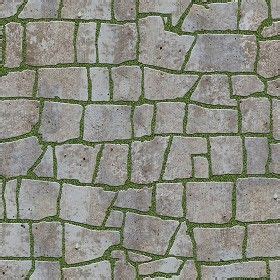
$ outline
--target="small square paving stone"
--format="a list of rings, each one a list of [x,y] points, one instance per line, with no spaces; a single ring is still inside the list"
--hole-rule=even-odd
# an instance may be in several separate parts
[[[51,279],[56,280],[61,279],[61,274],[60,263],[55,261],[37,261],[36,259],[35,264],[35,268],[30,278],[30,280],[47,279]]]
[[[74,23],[68,22],[50,21],[52,22],[35,22],[27,23],[26,30],[26,63],[30,65],[42,66],[45,65],[53,65],[69,63],[74,63],[74,48],[73,44],[74,34]]]
[[[131,138],[132,131],[131,114],[131,106],[117,105],[88,105],[85,112],[84,133],[83,139],[90,142],[110,141],[114,140],[127,139]]]
[[[193,164],[194,174],[195,178],[209,178],[209,163],[207,158],[205,157],[199,156],[195,156],[193,159]]]
[[[136,16],[136,10],[137,0],[117,0],[119,1],[114,1],[114,14],[117,20],[121,21],[126,20],[135,20]]]
[[[92,97],[92,101],[109,101],[110,99],[110,94],[109,75],[109,69],[104,67],[100,67],[96,68],[90,68],[90,75],[92,90],[92,94],[91,92]]]

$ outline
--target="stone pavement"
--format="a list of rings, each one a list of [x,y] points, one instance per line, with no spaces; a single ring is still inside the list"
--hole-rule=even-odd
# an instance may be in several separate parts
[[[67,280],[137,280],[175,280],[247,278],[280,280],[280,0],[199,1],[181,0],[0,0],[0,264],[0,279]]]

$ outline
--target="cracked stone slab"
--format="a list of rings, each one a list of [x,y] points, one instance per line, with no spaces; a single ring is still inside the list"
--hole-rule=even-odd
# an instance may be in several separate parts
[[[37,166],[35,167],[34,172],[38,177],[53,177],[54,175],[54,163],[53,152],[53,148],[50,146],[48,146],[46,151],[43,157]]]
[[[111,253],[112,258],[116,258],[117,260],[115,264],[114,271],[114,279],[117,280],[125,280],[136,279],[136,268],[131,264],[127,261],[126,262],[126,257],[125,252],[121,251],[115,251]]]

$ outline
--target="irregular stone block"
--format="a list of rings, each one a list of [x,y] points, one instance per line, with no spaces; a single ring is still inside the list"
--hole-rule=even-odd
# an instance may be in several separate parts
[[[6,182],[5,192],[4,195],[4,199],[6,207],[6,217],[9,219],[16,219],[17,217],[17,179]]]
[[[265,98],[255,98],[251,97],[246,99],[241,100],[240,104],[240,108],[242,119],[242,132],[263,133],[268,133],[270,130],[270,104],[269,99]]]
[[[141,69],[137,66],[119,66],[121,67],[112,68],[112,76],[114,92],[113,93],[113,100],[116,101],[135,101],[139,100],[141,93],[141,87],[142,73]]]
[[[0,110],[0,138],[3,139],[11,138],[29,133],[37,123],[39,120],[39,102],[32,100],[2,100],[0,103],[1,112]]]
[[[60,185],[55,182],[51,182],[35,180],[23,179],[21,185],[19,192],[18,205],[19,203],[19,218],[24,219],[39,220],[48,217],[55,216],[57,213],[57,202],[60,190]]]
[[[60,205],[60,218],[76,222],[97,226],[101,226],[105,218],[108,209],[116,193],[108,191],[105,191],[101,188],[97,187],[75,186],[74,185],[64,184],[62,190]]]
[[[31,276],[30,275],[30,280],[47,279],[51,279],[56,280],[61,279],[61,275],[60,264],[59,262],[51,261],[35,261],[35,269]]]
[[[34,173],[39,177],[53,177],[54,175],[54,167],[53,152],[53,148],[50,146],[48,146],[46,151],[43,157],[39,163],[34,170]]]
[[[223,228],[194,228],[194,237],[196,242],[197,248],[197,252],[198,260],[203,261],[224,261],[238,259],[242,259],[242,248],[243,240],[245,235],[245,231],[244,227],[238,226]]]
[[[168,137],[155,137],[153,140],[141,142],[137,141],[132,142],[131,150],[132,170],[131,177],[131,181],[140,184],[151,183],[159,180],[164,158],[164,153],[167,147],[168,141]]]
[[[39,76],[38,81],[38,97],[50,98],[71,99],[75,100],[86,101],[88,100],[88,85],[87,72],[86,68],[71,67],[67,68],[51,68],[39,69],[38,72]]]
[[[273,136],[276,140],[280,140],[280,100],[274,99],[272,101],[272,126],[273,132],[272,130]]]
[[[23,32],[23,28],[20,23],[9,23],[5,25],[6,43],[6,50],[5,63],[5,67],[12,68],[19,67],[22,61],[22,46]]]
[[[196,156],[194,157],[193,158],[193,164],[194,174],[195,178],[209,178],[209,166],[208,159],[206,157]]]
[[[92,84],[92,101],[109,101],[110,99],[109,72],[108,68],[102,67],[98,67],[100,68],[90,68],[90,76]]]
[[[245,140],[245,146],[247,158],[247,174],[265,174],[268,157],[269,150],[268,149],[268,142],[267,138],[263,137],[246,137]]]
[[[38,138],[34,137],[30,137],[11,142],[1,143],[0,146],[0,175],[7,177],[13,177],[21,175],[26,175],[29,170],[35,163],[41,154],[42,150],[38,142]]]
[[[271,152],[271,162],[269,166],[269,168],[270,172],[276,174],[280,174],[280,143],[276,143],[278,144],[270,144]]]
[[[133,253],[135,252],[128,251],[128,255],[130,260],[137,263],[147,262],[152,260],[152,258],[145,255],[142,255],[138,253]]]
[[[238,133],[238,111],[231,109],[210,109],[192,104],[188,105],[188,112],[187,125],[186,130],[188,134],[203,133]]]
[[[55,22],[31,22],[27,23],[26,28],[26,63],[30,65],[40,66],[49,65],[53,65],[70,63],[74,63],[74,48],[73,44],[74,32],[74,22],[67,22],[57,21]]]
[[[39,131],[41,134],[44,141],[53,142],[63,142],[67,140],[79,138],[80,134],[80,123],[82,116],[83,106],[76,104],[53,102],[45,101],[41,119],[41,123]]]
[[[174,99],[186,96],[186,94],[193,86],[198,79],[198,76],[194,75],[189,75],[173,74],[145,67],[144,70],[144,84],[145,98],[151,100],[159,100]]]
[[[237,30],[237,23],[238,5],[236,1],[232,3],[216,3],[208,4],[207,7],[200,5],[193,4],[183,23],[182,27],[183,31],[190,32],[209,30]]]
[[[140,137],[148,135],[151,135],[152,131],[152,124],[154,109],[154,105],[145,104],[144,105],[136,106],[134,110],[133,120],[134,132],[135,137]]]
[[[62,228],[61,223],[57,222],[41,222],[39,223],[33,223],[32,226],[32,232],[34,240],[34,253],[35,257],[57,257],[57,258],[62,256]]]
[[[128,158],[129,146],[127,145],[122,145],[106,144],[102,152],[102,156],[100,162],[97,177],[95,183],[107,184],[113,186],[117,186],[124,185],[128,178],[127,173],[127,162]]]
[[[136,268],[128,262],[127,262],[125,253],[122,251],[114,251],[113,253],[112,251],[111,257],[119,259],[115,262],[114,269],[114,279],[117,280],[127,280],[136,279]]]
[[[186,71],[201,71],[208,72],[217,71],[240,72],[252,72],[254,69],[254,65],[257,52],[256,38],[252,35],[240,35],[218,34],[202,34],[199,35],[188,62],[186,66]]]
[[[280,21],[276,21],[278,22],[271,22],[273,23],[269,26],[265,26],[262,31],[262,33],[261,33],[263,37],[268,38],[268,37],[272,37],[280,35]]]
[[[99,151],[100,146],[91,147],[80,144],[64,144],[66,145],[56,146],[55,150],[57,161],[57,173],[58,179],[74,179],[78,180],[82,183],[91,183],[93,179],[93,176],[95,168],[97,155]]]
[[[26,223],[22,224],[18,223],[17,224],[7,223],[0,223],[0,232],[1,244],[0,257],[30,257],[30,246],[29,225]],[[0,271],[1,269],[1,261],[0,263]]]
[[[103,23],[101,25],[98,41],[99,62],[104,63],[117,64],[128,61],[135,60],[137,56],[136,52],[137,38],[137,29],[135,23],[128,23],[120,25]]]
[[[124,208],[136,209],[137,210],[147,212],[150,208],[152,204],[152,188],[144,187],[140,189],[130,189],[119,191],[114,205],[117,207]]]
[[[32,97],[33,92],[33,88],[35,80],[35,71],[27,70],[25,70],[21,72],[10,72],[5,76],[1,76],[0,79],[0,97]]]
[[[6,0],[1,0],[0,5],[0,18],[7,18],[13,16],[17,13],[17,11],[24,2],[24,0],[16,0],[12,1]]]
[[[236,215],[236,219],[240,221],[246,222],[253,221],[264,221],[272,219],[280,219],[280,205],[279,201],[280,193],[280,180],[276,179],[264,178],[245,178],[243,179],[237,179],[237,196]]]
[[[278,79],[272,80],[267,82],[268,87],[267,89],[267,93],[272,96],[275,96],[280,97],[280,78],[276,78]]]
[[[136,18],[136,0],[120,0],[114,2],[114,14],[117,20],[121,21],[126,20],[135,20]]]
[[[156,185],[156,210],[157,214],[165,216],[176,217],[182,217],[183,215],[183,196],[184,188],[182,184],[180,183],[160,183]]]
[[[84,131],[84,135],[83,139],[90,142],[109,141],[125,139],[131,138],[132,129],[132,125],[130,120],[131,110],[131,106],[119,105],[88,105],[85,112]]]
[[[243,150],[242,141],[240,137],[236,136],[219,136],[215,137],[210,137],[211,155],[212,169],[213,175],[236,174],[241,174],[243,169]]]
[[[221,224],[229,222],[232,217],[232,199],[233,183],[219,182],[206,182],[204,183],[197,182],[193,183],[186,183],[186,198],[187,212],[186,217],[190,222],[199,223],[214,223]]]
[[[66,263],[70,264],[82,262],[92,260],[103,256],[104,252],[109,248],[114,245],[119,244],[120,240],[120,235],[118,231],[93,230],[70,224],[65,224],[65,259]]]
[[[21,261],[15,260],[0,260],[0,269],[1,279],[6,280],[25,278],[27,278],[28,274],[32,267],[32,261],[30,260],[25,260]]]
[[[80,23],[78,30],[76,47],[77,51],[77,62],[80,63],[95,63],[96,61],[96,30],[97,24],[93,22],[89,22],[91,23]]]
[[[164,255],[168,247],[169,242],[179,224],[178,221],[170,220],[164,220],[157,217],[147,216],[131,213],[127,213],[126,216],[124,230],[124,237],[123,246],[128,249],[131,249],[145,252],[160,255]]]
[[[252,224],[248,226],[248,235],[246,252],[246,256],[250,258],[251,257],[279,257],[280,253],[280,244],[279,240],[280,232],[280,224]]]
[[[184,62],[186,53],[190,50],[195,37],[188,35],[180,35],[164,30],[164,26],[162,18],[155,16],[150,16],[139,20],[140,40],[140,48],[139,61],[144,64],[152,65],[164,68],[175,70],[180,70]]]
[[[244,96],[242,97],[248,96],[255,93],[264,91],[264,85],[262,81],[256,76],[252,75],[234,75],[236,76],[232,76],[232,81],[233,95]]]
[[[107,220],[105,225],[106,227],[121,228],[123,224],[124,217],[124,213],[120,211],[112,210]]]

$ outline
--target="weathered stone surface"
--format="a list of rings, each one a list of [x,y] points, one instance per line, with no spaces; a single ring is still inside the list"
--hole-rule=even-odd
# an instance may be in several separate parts
[[[263,41],[259,42],[260,46],[259,61],[258,59],[257,73],[266,78],[274,77],[275,76],[279,75],[279,70],[280,58],[279,54],[280,50],[280,41],[278,40],[272,40],[270,41]]]
[[[49,279],[51,279],[56,280],[61,279],[61,275],[60,266],[59,262],[51,261],[35,261],[35,269],[31,276],[30,275],[30,280]]]
[[[280,35],[280,21],[276,21],[278,22],[274,22],[269,26],[264,27],[262,32],[262,36],[266,38],[275,36]]]
[[[35,180],[23,179],[21,185],[19,192],[19,218],[24,219],[39,220],[48,217],[55,216],[57,213],[57,202],[60,190],[60,185],[55,182],[51,182]]]
[[[88,19],[86,20],[95,19],[110,20],[111,18],[111,1],[109,0],[96,0],[92,1],[84,0],[79,1],[73,0],[64,0],[63,3],[62,14],[62,18],[73,19]]]
[[[32,261],[30,260],[25,260],[21,261],[15,260],[1,260],[0,263],[0,271],[1,279],[5,280],[18,279],[23,278],[23,279],[28,276],[28,274],[32,267]]]
[[[134,132],[135,137],[140,137],[148,135],[151,135],[152,131],[152,121],[153,119],[154,105],[145,104],[140,106],[136,106],[134,110],[133,120]]]
[[[193,4],[183,23],[182,27],[183,31],[192,32],[206,30],[237,30],[237,25],[238,5],[236,1],[231,3],[216,3],[208,4],[207,7],[200,5]]]
[[[109,261],[101,261],[101,262],[89,264],[87,265],[76,267],[64,268],[62,269],[64,278],[68,280],[85,279],[87,280],[94,279],[111,280],[111,266]]]
[[[150,16],[139,20],[140,40],[140,49],[139,60],[141,63],[170,69],[175,70],[180,70],[183,64],[185,57],[186,53],[189,51],[194,40],[194,36],[186,35],[181,35],[164,30],[164,26],[162,18],[154,16]]]
[[[28,0],[28,1],[19,15],[19,18],[30,18],[34,19],[47,18],[57,18],[58,14],[60,0],[47,0],[49,1],[41,0]]]
[[[101,226],[105,218],[107,210],[109,207],[115,195],[114,193],[109,191],[105,191],[99,187],[94,187],[76,186],[67,184],[63,184],[60,206],[60,218],[76,222],[97,226]]]
[[[242,119],[242,132],[263,133],[268,133],[270,130],[270,104],[269,99],[265,98],[257,98],[252,97],[245,99],[241,100],[240,104],[240,108]]]
[[[276,179],[262,178],[247,178],[243,179],[237,179],[237,194],[236,217],[237,220],[246,222],[253,221],[264,221],[272,219],[280,219],[280,199],[279,201],[280,193],[280,180]]]
[[[78,63],[95,63],[96,61],[96,45],[95,47],[96,39],[96,32],[97,24],[93,22],[89,22],[91,23],[81,23],[78,30],[76,47],[77,51],[77,59]]]
[[[23,27],[18,23],[9,23],[5,26],[6,42],[6,49],[5,66],[9,68],[19,67],[22,61],[22,47],[23,31]]]
[[[194,237],[196,242],[197,248],[197,252],[198,260],[203,261],[224,261],[238,259],[242,258],[242,248],[243,240],[245,235],[245,231],[244,227],[238,226],[223,228],[194,228]]]
[[[221,182],[206,182],[204,183],[197,182],[193,183],[186,183],[186,198],[187,212],[186,217],[190,222],[199,223],[215,223],[220,224],[229,222],[232,217],[232,199],[233,183]]]
[[[60,223],[58,222],[42,222],[38,223],[33,223],[32,226],[32,232],[34,240],[34,253],[35,257],[61,257],[62,255],[62,227]]]
[[[153,140],[141,142],[139,141],[135,141],[132,143],[131,150],[132,169],[131,180],[133,182],[143,184],[147,183],[151,183],[159,180],[160,175],[163,163],[164,153],[167,147],[168,141],[168,137],[155,137]]]
[[[98,68],[91,68],[90,71],[90,76],[92,84],[92,101],[108,101],[110,100],[109,83],[109,72],[108,68],[102,67]]]
[[[82,116],[83,106],[76,104],[63,103],[55,102],[44,101],[44,108],[42,114],[41,123],[39,131],[41,134],[44,141],[53,142],[63,142],[67,140],[79,138],[80,134],[80,123]]]
[[[4,193],[4,197],[6,208],[6,217],[9,219],[16,219],[17,217],[17,180],[15,180],[17,179],[6,182],[5,192]]]
[[[104,252],[113,245],[117,245],[120,241],[120,236],[119,232],[115,231],[93,230],[70,224],[65,224],[65,259],[66,263],[70,264],[82,262],[92,260],[103,256]]]
[[[179,98],[185,96],[187,92],[191,89],[199,77],[195,75],[183,75],[173,74],[145,67],[144,70],[144,84],[145,98],[152,100],[162,100]]]
[[[210,137],[211,155],[212,169],[213,175],[234,174],[240,174],[243,169],[243,152],[242,141],[240,137],[236,136],[219,136],[215,137]]]
[[[280,261],[278,260],[274,260],[276,261],[269,261],[270,275],[270,279],[273,280],[277,280],[277,279],[280,274]]]
[[[124,216],[123,212],[114,210],[112,210],[107,220],[105,225],[106,227],[121,228],[123,223]]]
[[[124,237],[123,246],[128,249],[132,249],[149,253],[161,255],[164,255],[168,247],[168,244],[177,227],[179,223],[176,221],[168,220],[164,220],[157,217],[145,216],[132,213],[127,213],[125,221],[124,232]]]
[[[0,202],[0,219],[4,219],[4,207],[5,209],[4,201],[3,196],[4,198],[4,192],[3,183],[0,179],[0,193],[1,197]]]
[[[99,153],[100,146],[91,147],[80,144],[64,144],[66,145],[56,146],[55,151],[56,156],[57,160],[57,173],[58,179],[74,179],[78,180],[83,183],[88,183],[92,182],[98,151]]]
[[[272,105],[272,122],[273,136],[276,140],[280,140],[280,100],[274,99],[273,98]]]
[[[208,159],[205,157],[200,156],[196,156],[193,158],[193,162],[194,174],[195,178],[209,178],[209,166]]]
[[[5,76],[1,76],[0,79],[0,97],[31,97],[33,93],[33,88],[35,80],[35,72],[30,70],[25,70],[21,72],[10,72]]]
[[[247,158],[247,174],[265,174],[268,157],[269,150],[268,147],[268,142],[267,138],[263,137],[246,137],[245,140],[245,146]]]
[[[142,255],[138,253],[133,253],[135,252],[128,251],[128,255],[130,260],[137,263],[147,262],[152,260],[152,258],[145,255]]]
[[[229,82],[229,78],[225,75],[205,75],[201,77],[201,78],[196,88],[191,96],[191,101],[196,101],[202,103],[213,105],[222,105],[235,106],[237,103],[235,99],[231,99],[230,95]]]
[[[171,146],[170,151],[168,155],[166,166],[164,173],[163,179],[168,180],[172,180],[180,178],[190,178],[192,175],[192,168],[191,155],[207,153],[207,142],[205,138],[195,137],[188,137],[174,136]]]
[[[84,131],[84,140],[92,142],[107,141],[118,140],[123,139],[127,139],[131,138],[132,129],[132,125],[130,120],[131,110],[131,106],[119,105],[88,105],[85,112]]]
[[[17,13],[18,8],[23,4],[24,0],[16,0],[12,1],[6,0],[1,0],[0,5],[0,18],[5,18],[13,16]]]
[[[179,230],[174,240],[174,242],[170,250],[170,254],[172,255],[186,257],[191,257],[193,254],[193,247],[191,239],[189,235],[187,235],[187,229],[186,222],[183,222],[180,226]]]
[[[112,76],[114,92],[113,93],[113,100],[116,101],[137,101],[139,98],[141,94],[141,87],[142,73],[141,69],[137,66],[119,66],[121,67],[112,68]]]
[[[119,191],[114,205],[121,208],[126,208],[135,209],[141,211],[147,211],[150,209],[152,201],[152,188],[144,187],[145,188],[137,189],[131,189]]]
[[[85,101],[88,100],[88,87],[87,72],[86,68],[71,67],[67,68],[47,68],[38,70],[39,75],[38,82],[38,97],[51,98],[69,99]]]
[[[219,278],[223,279],[224,277],[225,279],[232,278],[260,278],[265,277],[267,276],[266,269],[266,265],[264,261],[249,261],[251,262],[246,262],[229,264],[220,266],[207,266],[203,265],[202,268],[202,279],[205,280]]]
[[[62,22],[57,21],[55,22],[31,22],[27,24],[26,29],[26,63],[30,65],[42,66],[45,65],[52,65],[70,63],[74,63],[74,48],[73,44],[74,30],[74,23],[70,22]]]
[[[1,107],[0,116],[0,138],[3,139],[11,138],[29,133],[39,120],[39,102],[31,100],[4,100],[0,102],[0,109]]]
[[[135,23],[128,23],[120,25],[103,23],[101,26],[98,42],[99,62],[104,63],[111,63],[118,64],[126,61],[135,60],[136,58],[137,33],[137,29]]]
[[[262,81],[256,76],[252,75],[236,75],[231,77],[232,78],[233,95],[244,96],[248,96],[254,93],[259,92],[263,92],[264,90],[264,85]]]
[[[114,2],[114,14],[117,20],[121,20],[119,21],[126,20],[135,20],[136,18],[136,0],[120,0]]]
[[[34,170],[34,173],[39,177],[53,177],[54,175],[54,167],[53,152],[53,148],[50,146],[48,146],[46,151],[43,157],[39,163]]]
[[[127,165],[129,146],[127,145],[121,145],[107,144],[102,151],[102,155],[96,180],[96,183],[109,184],[107,185],[116,186],[123,185],[127,179]]]
[[[183,204],[182,206],[183,198],[183,194],[184,188],[182,184],[180,183],[159,183],[156,187],[156,210],[157,214],[165,216],[178,217],[182,217],[183,215]]]
[[[188,62],[186,66],[186,71],[203,71],[207,72],[218,71],[241,72],[249,72],[254,70],[254,63],[256,58],[257,48],[255,36],[249,35],[207,34],[199,35]]]
[[[29,257],[30,255],[30,245],[29,226],[27,223],[21,224],[22,223],[12,224],[4,223],[0,223],[0,237],[1,241],[0,246],[1,250],[0,251],[0,257]],[[1,269],[1,262],[0,264],[0,271]]]
[[[269,95],[274,96],[280,97],[280,78],[276,78],[278,79],[272,80],[267,82],[268,85],[267,92]]]
[[[241,3],[240,9],[240,13],[241,15],[239,25],[239,29],[244,30],[256,31],[261,24],[268,16],[268,9],[267,2],[264,0],[243,0]]]
[[[157,272],[166,273],[177,273],[177,272],[179,268],[182,263],[182,260],[177,259],[174,257],[169,257],[167,258],[161,259],[145,263],[139,265],[139,274],[142,275],[147,275],[152,274]]]
[[[156,106],[156,120],[155,133],[159,134],[170,133],[183,133],[183,125],[185,114],[185,103],[181,102],[159,102]]]
[[[7,177],[10,177],[22,175],[26,175],[29,170],[35,163],[41,154],[42,150],[38,142],[37,138],[34,136],[11,142],[3,143],[0,144],[0,175]]]
[[[280,234],[280,224],[252,224],[248,226],[248,236],[246,252],[246,257],[279,257],[280,253],[280,244],[279,240]]]
[[[272,17],[273,19],[280,18],[280,9],[279,5],[278,0],[271,0],[271,11]]]
[[[271,162],[269,166],[270,173],[271,172],[276,174],[280,174],[280,143],[276,143],[278,144],[272,144],[270,145],[271,151]]]

